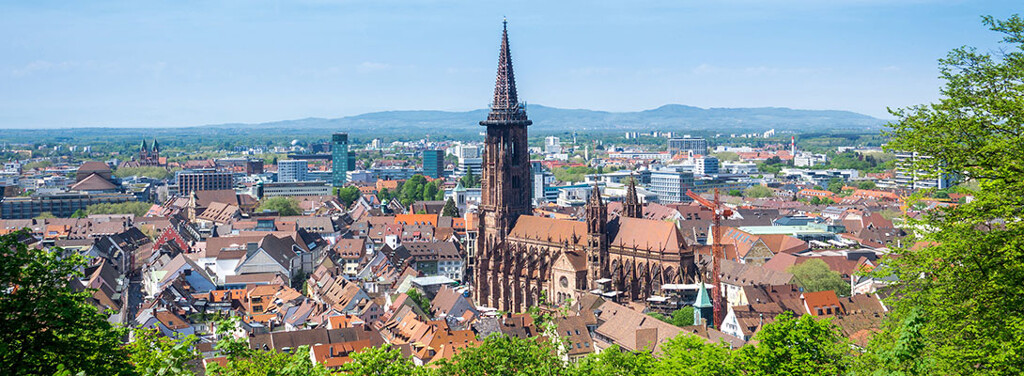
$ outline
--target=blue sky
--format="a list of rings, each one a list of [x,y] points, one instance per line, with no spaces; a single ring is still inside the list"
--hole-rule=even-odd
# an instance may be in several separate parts
[[[898,107],[936,101],[940,84],[936,61],[953,48],[968,44],[987,50],[997,48],[999,37],[980,24],[981,14],[1003,18],[1019,10],[1019,1],[863,0],[570,1],[345,1],[323,0],[277,1],[246,0],[228,1],[0,1],[0,128],[107,126],[183,126],[235,122],[260,122],[311,117],[338,117],[374,111],[419,109],[466,110],[486,107],[492,91],[502,16],[507,16],[520,97],[528,102],[556,107],[622,111],[644,110],[671,103],[708,107],[751,107],[774,106],[808,109],[843,109],[886,118],[886,106]]]

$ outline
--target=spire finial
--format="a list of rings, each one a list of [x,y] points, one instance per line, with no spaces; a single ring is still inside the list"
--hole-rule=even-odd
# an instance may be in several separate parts
[[[507,31],[507,17],[504,17],[503,15],[503,30]]]

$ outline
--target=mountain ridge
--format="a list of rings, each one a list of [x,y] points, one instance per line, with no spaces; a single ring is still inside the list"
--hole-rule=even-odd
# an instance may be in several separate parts
[[[535,124],[530,128],[536,131],[642,131],[646,130],[679,131],[717,130],[731,132],[762,131],[773,128],[779,131],[824,130],[869,130],[878,129],[887,121],[866,115],[844,110],[810,110],[775,107],[728,108],[722,107],[703,108],[678,104],[667,104],[653,109],[624,112],[616,112],[586,109],[567,109],[535,105],[529,105],[526,110]],[[202,125],[193,127],[270,129],[277,128],[304,129],[326,129],[359,133],[371,131],[431,130],[444,129],[452,131],[471,131],[478,128],[478,122],[486,117],[487,108],[465,111],[417,110],[394,110],[373,112],[337,118],[321,118],[315,117],[258,123],[231,123]]]

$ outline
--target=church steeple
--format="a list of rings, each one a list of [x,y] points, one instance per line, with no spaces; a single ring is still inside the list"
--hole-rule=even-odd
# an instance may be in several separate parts
[[[152,148],[154,152],[158,152],[160,151],[160,147],[157,140],[155,138],[152,145],[154,146]]]
[[[500,124],[531,125],[532,121],[527,118],[524,106],[519,103],[518,98],[513,67],[508,38],[507,19],[503,24],[503,31],[498,63],[497,73],[493,99],[491,105],[491,110],[486,121],[480,121],[480,125],[496,125]]]
[[[148,150],[148,146],[146,140],[143,139],[141,145],[140,151],[143,152],[147,152]]]
[[[623,216],[631,218],[643,218],[643,207],[638,198],[636,190],[635,178],[631,176],[627,192],[623,205]]]
[[[603,233],[607,219],[607,207],[601,198],[601,192],[599,186],[595,182],[586,207],[586,217],[588,228],[588,233]]]

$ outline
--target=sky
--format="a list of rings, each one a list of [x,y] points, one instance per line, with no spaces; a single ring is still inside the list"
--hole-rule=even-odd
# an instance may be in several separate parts
[[[671,103],[707,107],[778,107],[847,110],[888,119],[887,108],[934,102],[940,97],[937,60],[954,48],[968,44],[987,52],[999,48],[1000,35],[981,25],[982,14],[1005,18],[1021,9],[1019,1],[857,0],[486,1],[205,0],[29,1],[0,0],[0,128],[129,127],[161,127],[229,123],[254,123],[314,117],[333,118],[387,110],[468,110],[485,108],[492,97],[502,18],[507,17],[520,100],[548,106],[613,111],[639,111]]]

